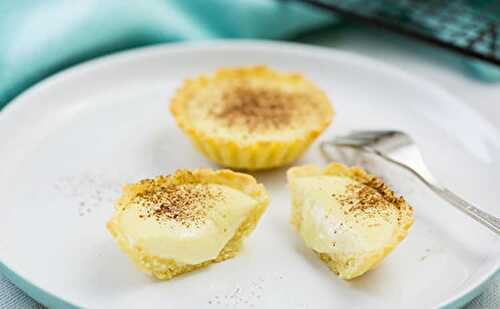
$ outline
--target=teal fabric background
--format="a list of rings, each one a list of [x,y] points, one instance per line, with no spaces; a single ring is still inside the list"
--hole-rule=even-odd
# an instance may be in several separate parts
[[[56,0],[34,1],[26,0],[0,1],[0,107],[32,84],[57,71],[85,60],[120,50],[141,46],[166,42],[218,38],[265,38],[269,39],[286,38],[303,31],[330,24],[335,21],[330,14],[320,12],[297,3],[274,0],[124,0],[78,0],[74,1]]]
[[[194,40],[218,38],[244,38],[289,39],[303,32],[330,25],[338,24],[339,19],[330,14],[290,0],[110,0],[0,0],[0,108],[21,92],[38,81],[62,69],[85,60],[117,51],[146,45],[185,40]],[[482,80],[489,81],[500,80],[500,70],[474,61],[461,61],[459,65],[465,65],[465,71]],[[425,26],[425,18],[421,26]]]
[[[87,0],[46,0],[42,1],[26,0],[1,0],[0,5],[0,108],[21,92],[38,81],[62,69],[85,60],[128,48],[174,41],[220,38],[244,38],[289,39],[300,33],[329,25],[337,24],[338,20],[333,15],[293,1],[281,0]],[[471,75],[485,81],[500,80],[500,70],[474,61],[459,61]]]

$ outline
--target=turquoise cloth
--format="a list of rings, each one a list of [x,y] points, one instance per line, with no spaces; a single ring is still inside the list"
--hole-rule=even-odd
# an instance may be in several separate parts
[[[25,89],[42,79],[62,69],[88,59],[128,48],[173,41],[218,38],[249,38],[286,39],[306,31],[332,24],[337,20],[330,14],[290,0],[105,0],[46,0],[42,1],[30,0],[0,0],[0,108]],[[465,68],[472,75],[487,81],[500,80],[500,71],[490,66],[466,60]]]
[[[80,0],[73,1],[55,0],[36,1],[24,0],[0,0],[0,107],[32,84],[57,71],[87,59],[129,48],[172,41],[218,38],[265,38],[269,39],[286,38],[301,32],[330,24],[334,21],[331,15],[292,1],[266,0]]]
[[[331,24],[336,20],[330,14],[293,1],[279,0],[79,0],[47,0],[43,1],[21,0],[0,0],[0,108],[13,98],[31,85],[57,71],[85,60],[120,50],[146,45],[173,41],[218,38],[252,38],[285,39],[302,32]],[[473,75],[483,80],[500,80],[500,71],[490,66],[474,62],[466,62],[466,69]]]

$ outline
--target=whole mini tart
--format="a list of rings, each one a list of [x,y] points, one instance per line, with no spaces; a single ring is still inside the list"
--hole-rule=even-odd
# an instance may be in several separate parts
[[[181,129],[192,139],[196,147],[210,159],[221,165],[233,168],[250,170],[267,169],[285,165],[293,161],[301,155],[311,143],[330,123],[334,114],[333,108],[324,92],[300,74],[278,72],[263,66],[219,69],[212,75],[203,75],[191,80],[186,80],[172,99],[170,107],[172,113]]]
[[[412,208],[406,203],[403,197],[397,197],[379,178],[369,175],[362,169],[358,167],[349,168],[339,163],[333,163],[323,169],[311,165],[290,168],[287,174],[292,196],[292,213],[291,222],[303,239],[308,247],[315,251],[319,256],[340,278],[348,280],[360,276],[375,266],[405,238],[413,222]]]
[[[172,175],[143,180],[137,183],[124,186],[122,195],[115,204],[115,212],[106,226],[122,249],[140,269],[160,279],[165,279],[234,257],[238,253],[244,237],[252,232],[268,204],[268,195],[263,185],[257,183],[255,179],[248,175],[227,170],[214,171],[206,169],[193,170],[195,171],[181,170]]]

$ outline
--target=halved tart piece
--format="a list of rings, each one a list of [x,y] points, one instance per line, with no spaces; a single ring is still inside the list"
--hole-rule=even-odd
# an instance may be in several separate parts
[[[252,232],[268,204],[268,195],[263,185],[257,183],[255,179],[249,175],[225,170],[214,171],[206,169],[193,170],[180,170],[172,175],[143,180],[124,187],[123,194],[115,204],[115,212],[106,226],[122,249],[140,269],[161,279],[169,279],[176,275],[233,257],[238,253],[244,237]]]
[[[323,169],[310,165],[290,168],[287,174],[292,196],[292,212],[291,223],[299,233],[308,247],[318,253],[321,259],[342,279],[350,279],[360,276],[375,266],[404,239],[413,222],[412,209],[405,201],[403,197],[398,197],[386,186],[382,180],[367,173],[360,167],[354,167],[350,168],[338,163],[332,163]]]

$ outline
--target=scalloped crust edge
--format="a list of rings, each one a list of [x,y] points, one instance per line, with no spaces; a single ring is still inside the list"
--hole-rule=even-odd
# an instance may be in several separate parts
[[[186,80],[171,99],[170,110],[178,125],[186,135],[191,138],[196,148],[208,158],[220,165],[237,169],[254,170],[260,170],[273,168],[286,165],[297,159],[309,146],[330,124],[335,113],[333,107],[325,93],[299,73],[281,73],[273,70],[263,65],[258,66],[231,68],[221,68],[212,75],[201,75],[194,79]],[[317,127],[310,130],[303,136],[290,140],[275,141],[271,140],[262,140],[249,144],[242,141],[213,136],[195,128],[191,125],[190,120],[186,118],[183,112],[185,104],[190,100],[197,91],[210,83],[228,79],[241,77],[264,78],[279,80],[284,83],[288,83],[306,85],[318,98],[322,102],[327,103],[322,105],[324,118]]]

